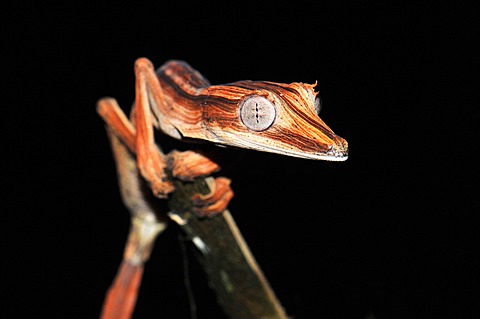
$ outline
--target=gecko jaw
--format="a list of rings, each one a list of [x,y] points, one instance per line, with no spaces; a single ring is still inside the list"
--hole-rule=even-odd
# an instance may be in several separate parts
[[[209,140],[218,146],[225,147],[232,147],[255,150],[263,152],[279,154],[299,158],[314,160],[336,161],[338,162],[348,160],[348,144],[346,140],[336,135],[334,135],[327,145],[316,143],[311,143],[308,147],[304,144],[303,149],[297,148],[291,141],[289,146],[287,145],[270,140],[269,142],[262,142],[258,140],[250,138],[241,138],[242,136],[230,132],[222,131],[223,136],[215,135],[215,140]]]
[[[290,156],[295,157],[314,160],[335,161],[337,162],[346,161],[348,158],[348,151],[340,152],[342,151],[337,150],[333,147],[331,147],[327,153],[306,153],[290,151],[285,151],[279,152],[269,151],[271,152],[278,153]],[[270,150],[266,150],[267,152]]]

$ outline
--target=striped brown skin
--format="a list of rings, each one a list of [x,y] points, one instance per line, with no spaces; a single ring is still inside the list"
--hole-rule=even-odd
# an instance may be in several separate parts
[[[348,145],[346,141],[334,133],[317,115],[314,105],[317,94],[314,90],[315,85],[294,82],[290,84],[285,84],[263,81],[241,81],[223,85],[212,85],[199,73],[183,61],[169,61],[156,72],[165,97],[165,105],[159,106],[159,110],[153,110],[153,112],[161,112],[180,133],[184,137],[207,140],[219,144],[312,159],[334,160],[339,161],[347,159]],[[246,96],[257,95],[264,97],[274,104],[276,111],[276,118],[274,122],[268,129],[259,132],[251,130],[242,123],[239,116],[239,106]]]

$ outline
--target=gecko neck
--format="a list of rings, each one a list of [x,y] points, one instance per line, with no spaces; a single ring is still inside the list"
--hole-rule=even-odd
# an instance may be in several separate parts
[[[172,137],[180,139],[185,137],[190,138],[204,138],[202,119],[202,107],[206,97],[204,93],[210,84],[202,75],[185,62],[181,61],[171,60],[157,70],[157,76],[163,92],[164,99],[163,103],[152,110],[157,118],[161,130]]]

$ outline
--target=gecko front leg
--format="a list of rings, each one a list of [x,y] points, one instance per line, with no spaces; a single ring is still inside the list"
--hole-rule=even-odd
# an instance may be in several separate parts
[[[165,198],[168,194],[174,190],[173,183],[167,179],[165,170],[166,166],[165,156],[155,144],[153,140],[153,132],[151,132],[152,145],[145,141],[145,137],[150,138],[145,133],[143,136],[138,134],[135,126],[130,122],[121,109],[115,99],[111,98],[103,98],[97,102],[97,111],[108,127],[128,148],[132,153],[137,154],[137,166],[142,176],[149,184],[155,196],[161,198]],[[144,155],[139,157],[139,153]],[[154,159],[158,160],[155,163]]]
[[[155,143],[153,130],[154,126],[167,131],[172,129],[167,119],[152,116],[152,109],[162,107],[166,103],[164,99],[162,89],[155,74],[152,64],[147,59],[138,59],[135,64],[136,86],[136,100],[129,120],[120,108],[115,100],[111,98],[104,98],[98,102],[97,111],[115,135],[136,155],[138,168],[142,176],[149,184],[155,196],[161,198],[166,198],[174,189],[172,181],[168,179],[166,170],[170,168],[173,176],[185,181],[194,179],[200,176],[207,176],[220,169],[219,165],[200,152],[188,151],[184,152],[172,151],[167,156],[162,153]],[[212,185],[212,196],[195,198],[196,211],[199,216],[208,216],[223,211],[226,207],[233,194],[225,178],[219,180],[219,186]],[[220,204],[214,205],[213,200],[219,198]]]
[[[135,62],[136,90],[135,108],[133,113],[135,117],[134,120],[137,131],[136,136],[137,166],[142,175],[149,183],[156,197],[164,198],[174,189],[172,183],[168,180],[166,172],[166,160],[164,155],[159,151],[154,139],[152,112],[153,107],[152,103],[157,104],[164,103],[161,88],[155,75],[149,70],[153,68],[148,60],[143,59],[139,59]]]

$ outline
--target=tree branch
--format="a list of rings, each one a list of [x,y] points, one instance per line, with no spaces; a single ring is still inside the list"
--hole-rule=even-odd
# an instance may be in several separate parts
[[[198,249],[197,257],[208,276],[210,285],[215,290],[218,301],[230,318],[235,319],[256,319],[260,318],[279,319],[284,319],[288,318],[248,247],[228,210],[211,218],[199,218],[191,212],[192,205],[191,198],[195,193],[208,194],[209,190],[208,184],[204,179],[191,183],[174,180],[176,190],[168,201],[172,219],[176,220]]]

